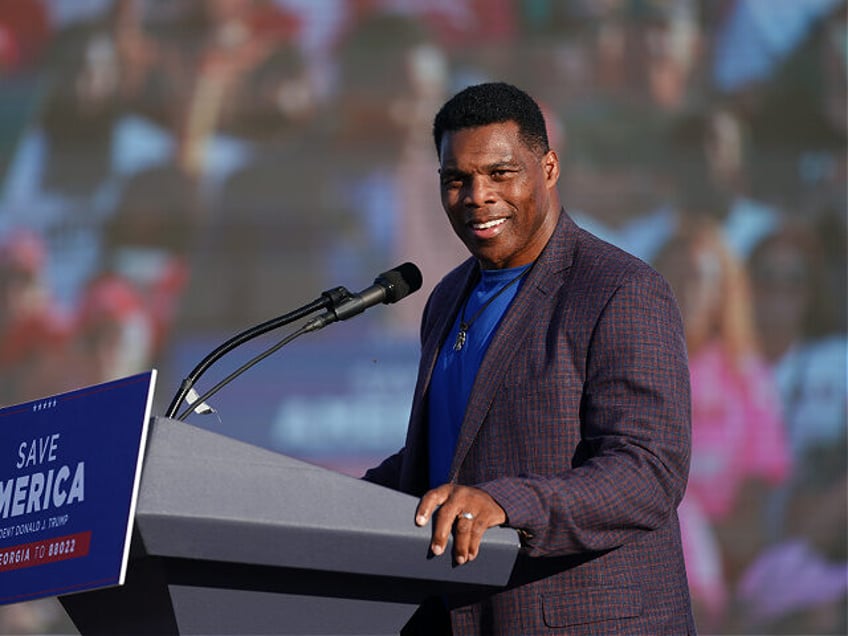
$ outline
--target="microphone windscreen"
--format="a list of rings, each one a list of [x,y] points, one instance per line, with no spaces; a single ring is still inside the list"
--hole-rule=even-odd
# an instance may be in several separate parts
[[[422,284],[422,275],[418,267],[411,262],[407,262],[379,275],[374,282],[386,288],[386,297],[383,303],[390,304],[399,301],[408,295],[420,289]]]

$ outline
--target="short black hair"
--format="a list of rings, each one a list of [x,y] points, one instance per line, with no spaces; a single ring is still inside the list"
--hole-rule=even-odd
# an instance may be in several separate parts
[[[502,82],[493,82],[469,86],[455,95],[443,105],[435,117],[433,125],[433,135],[437,153],[439,153],[442,138],[445,133],[492,124],[513,121],[518,124],[521,139],[532,151],[542,154],[550,150],[545,121],[539,105],[526,93],[515,86]]]

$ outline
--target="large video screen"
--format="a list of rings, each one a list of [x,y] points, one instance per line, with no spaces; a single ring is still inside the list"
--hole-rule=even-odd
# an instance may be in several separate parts
[[[832,0],[18,0],[0,3],[0,402],[11,404],[158,368],[154,414],[164,414],[182,381],[203,358],[237,333],[304,307],[339,285],[356,294],[399,263],[414,262],[424,274],[421,291],[288,343],[216,391],[196,413],[181,402],[193,424],[356,476],[402,447],[418,368],[420,314],[431,290],[445,274],[469,257],[442,210],[431,120],[444,100],[468,85],[489,81],[514,83],[539,100],[564,171],[559,187],[566,211],[579,225],[650,263],[672,282],[686,323],[693,388],[692,488],[680,509],[690,582],[701,629],[710,633],[845,633],[846,576],[846,142],[847,2]],[[247,362],[274,347],[301,323],[297,321],[246,343],[217,361],[194,386],[201,395]],[[35,633],[69,629],[63,616],[26,606],[0,611],[0,632]]]

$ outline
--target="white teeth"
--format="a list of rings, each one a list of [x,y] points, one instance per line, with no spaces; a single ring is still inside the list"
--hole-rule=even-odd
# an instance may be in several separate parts
[[[505,221],[505,219],[497,219],[483,223],[477,223],[471,225],[476,230],[482,230],[490,228],[499,225]]]

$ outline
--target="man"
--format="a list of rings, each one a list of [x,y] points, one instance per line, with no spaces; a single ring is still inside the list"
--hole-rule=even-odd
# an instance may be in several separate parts
[[[416,524],[433,523],[431,551],[441,556],[453,534],[452,556],[458,566],[476,558],[483,532],[502,524],[518,530],[523,546],[507,589],[482,601],[449,608],[453,634],[694,634],[676,508],[684,493],[689,463],[690,435],[689,378],[679,309],[666,282],[644,263],[578,228],[561,208],[557,188],[560,169],[557,154],[549,148],[543,116],[533,99],[513,86],[497,83],[469,87],[449,100],[435,118],[434,135],[439,157],[442,202],[453,228],[473,256],[440,281],[423,312],[421,360],[405,448],[366,474],[365,479],[420,496]]]

